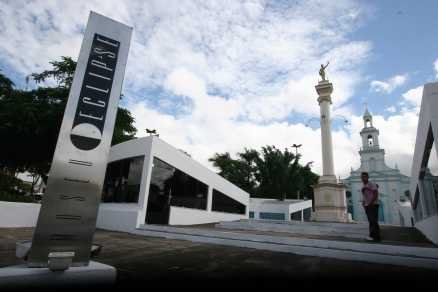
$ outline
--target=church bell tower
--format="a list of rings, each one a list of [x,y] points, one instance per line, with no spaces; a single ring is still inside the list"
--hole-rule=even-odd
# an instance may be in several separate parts
[[[381,149],[379,145],[379,130],[373,126],[373,118],[367,108],[366,108],[363,116],[364,126],[360,133],[362,140],[362,146],[359,152],[361,159],[361,163],[364,169],[368,171],[376,171],[381,170],[385,168],[385,164],[384,157],[385,153],[384,149]]]

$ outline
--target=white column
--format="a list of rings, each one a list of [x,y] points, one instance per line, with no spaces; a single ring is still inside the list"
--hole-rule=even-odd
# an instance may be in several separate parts
[[[207,211],[210,212],[212,211],[212,203],[213,189],[210,185],[208,189],[207,204]]]
[[[303,222],[304,221],[303,210],[301,210],[301,222]]]
[[[320,103],[321,125],[321,134],[322,150],[323,172],[323,176],[333,176],[334,174],[333,151],[331,131],[330,107],[330,103],[328,100],[324,100]]]

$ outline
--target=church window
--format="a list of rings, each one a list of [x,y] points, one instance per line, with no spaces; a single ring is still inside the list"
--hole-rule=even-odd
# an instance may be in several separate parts
[[[366,121],[365,119],[365,126],[367,127],[371,127],[371,122],[368,118]]]
[[[369,147],[373,146],[373,142],[374,143],[372,135],[368,135],[367,139],[368,143],[368,146],[371,146]]]

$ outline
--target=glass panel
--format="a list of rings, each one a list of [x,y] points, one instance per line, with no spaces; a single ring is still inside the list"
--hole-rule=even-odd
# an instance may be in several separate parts
[[[251,211],[249,213],[249,218],[254,218],[254,213],[255,212]]]
[[[154,158],[151,176],[151,180],[149,190],[146,219],[146,223],[151,224],[168,224],[169,209],[171,190],[171,185],[173,177],[175,172],[175,168],[164,162],[160,160]]]
[[[107,167],[105,179],[102,194],[102,202],[134,203],[138,202],[139,193],[143,166],[144,156],[138,156],[140,157],[129,158],[109,163]]]
[[[306,208],[308,209],[304,209],[303,211],[304,215],[303,213],[304,217],[304,221],[310,221],[311,219],[311,208]]]
[[[298,212],[291,213],[291,220],[301,221],[301,211],[296,211]]]
[[[172,183],[172,190],[171,205],[176,206],[206,210],[207,206],[208,186],[194,178],[183,172],[177,169],[176,168]]]
[[[245,214],[246,212],[246,206],[243,204],[218,191],[214,189],[213,190],[212,207],[212,211],[224,212],[228,213]]]
[[[146,221],[149,224],[167,224],[170,208],[170,206],[175,206],[198,209],[206,210],[207,206],[208,186],[194,178],[158,158],[154,157],[149,194]]]
[[[432,143],[432,146],[426,150],[429,153],[425,153],[428,157],[426,168],[422,181],[424,202],[426,216],[432,216],[438,212],[438,161],[437,154],[435,146],[436,146],[431,129],[429,131],[428,144]]]
[[[417,187],[414,198],[413,207],[414,205],[414,211],[413,209],[415,220],[419,221],[423,219],[422,208],[421,200],[419,191],[418,187]]]

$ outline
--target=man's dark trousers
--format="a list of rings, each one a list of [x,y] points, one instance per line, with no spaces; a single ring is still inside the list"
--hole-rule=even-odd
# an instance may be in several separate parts
[[[379,205],[375,204],[372,205],[366,206],[365,205],[365,210],[369,223],[369,236],[371,237],[375,240],[380,240],[380,230],[378,222],[378,215]]]

